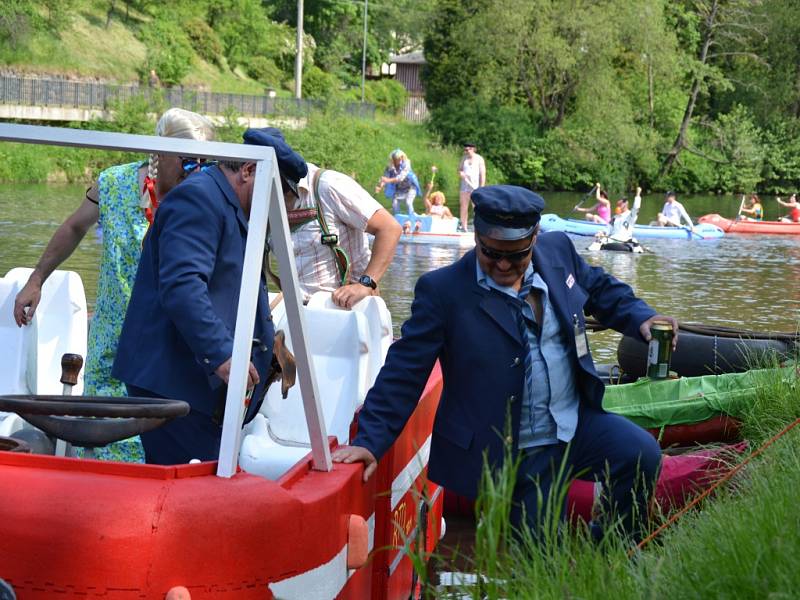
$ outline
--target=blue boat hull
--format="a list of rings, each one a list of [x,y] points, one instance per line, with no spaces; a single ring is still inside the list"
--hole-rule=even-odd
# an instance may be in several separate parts
[[[692,231],[685,227],[665,227],[641,225],[637,225],[634,230],[634,235],[637,239],[658,238],[681,239],[688,240],[715,239],[724,236],[724,231],[717,226],[699,222]],[[567,233],[585,236],[593,236],[599,232],[606,233],[610,232],[610,226],[598,224],[583,220],[569,219],[564,219],[552,213],[542,215],[540,223],[542,231],[562,231]]]

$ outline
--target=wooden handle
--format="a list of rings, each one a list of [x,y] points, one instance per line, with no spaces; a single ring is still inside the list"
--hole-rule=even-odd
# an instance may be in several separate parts
[[[62,384],[69,385],[77,385],[78,375],[83,365],[83,358],[78,354],[67,353],[62,356],[61,362],[62,372],[60,380]]]

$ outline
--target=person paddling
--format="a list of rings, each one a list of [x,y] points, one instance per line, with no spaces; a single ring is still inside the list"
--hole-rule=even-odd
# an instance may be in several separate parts
[[[657,223],[659,226],[676,227],[683,227],[682,220],[690,230],[695,228],[689,215],[682,204],[677,201],[675,192],[669,190],[665,195],[665,202],[660,213],[657,216]]]
[[[780,221],[787,222],[800,223],[800,204],[797,200],[796,194],[792,194],[787,202],[783,201],[779,197],[775,199],[779,204],[790,209],[789,215],[785,217],[781,217]]]
[[[599,182],[595,185],[596,204],[588,208],[583,208],[578,205],[573,210],[584,213],[586,219],[598,224],[609,224],[611,220],[611,204],[607,194],[601,187]]]

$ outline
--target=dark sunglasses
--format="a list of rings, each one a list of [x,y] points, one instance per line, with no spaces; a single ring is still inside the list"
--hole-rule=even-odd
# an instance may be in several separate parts
[[[187,174],[194,172],[199,167],[202,172],[214,164],[216,164],[215,161],[207,161],[206,159],[190,158],[181,157],[181,164],[183,171]]]
[[[529,256],[534,244],[533,240],[527,248],[517,251],[502,251],[491,248],[485,245],[479,237],[478,241],[482,254],[492,261],[499,261],[504,259],[510,262],[520,262]]]

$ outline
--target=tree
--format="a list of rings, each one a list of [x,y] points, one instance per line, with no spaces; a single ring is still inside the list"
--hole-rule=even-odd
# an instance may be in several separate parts
[[[757,59],[757,55],[748,50],[747,40],[758,28],[755,18],[755,9],[761,0],[686,0],[686,11],[682,15],[687,23],[694,25],[693,36],[697,41],[697,55],[690,68],[692,78],[684,113],[674,142],[664,158],[660,171],[661,177],[670,171],[684,149],[699,153],[688,144],[688,132],[701,91],[721,90],[732,89],[732,84],[726,74],[716,63],[728,57],[739,56],[746,56]]]

